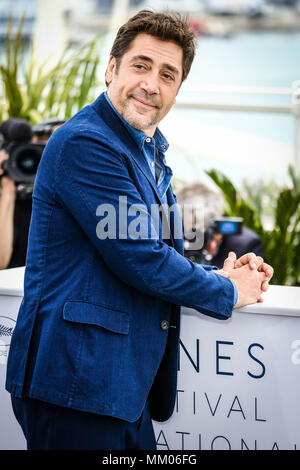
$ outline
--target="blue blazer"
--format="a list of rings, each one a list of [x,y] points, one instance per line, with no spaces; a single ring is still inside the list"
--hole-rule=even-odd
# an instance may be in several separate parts
[[[98,224],[106,216],[97,207],[107,207],[115,211],[117,228],[122,225],[124,214],[119,202],[119,196],[127,197],[128,206],[141,207],[148,218],[153,204],[161,203],[153,176],[143,155],[118,116],[109,106],[103,94],[96,101],[82,110],[57,130],[48,142],[39,166],[35,183],[24,285],[24,294],[11,344],[8,361],[6,387],[15,397],[27,396],[66,407],[112,416],[132,422],[138,419],[148,398],[152,418],[162,422],[171,416],[175,401],[178,351],[180,328],[180,304],[223,320],[231,316],[234,293],[231,281],[213,272],[211,268],[195,264],[184,257],[182,239],[174,236],[176,212],[170,214],[171,237],[164,240],[161,231],[161,223],[156,237],[136,238],[121,236],[107,238],[99,236]],[[176,203],[170,186],[167,195],[169,205]]]

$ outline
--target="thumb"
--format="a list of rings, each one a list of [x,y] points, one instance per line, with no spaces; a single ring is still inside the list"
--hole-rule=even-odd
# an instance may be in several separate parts
[[[232,251],[228,253],[228,256],[224,262],[223,269],[223,270],[228,271],[234,269],[234,265],[236,260],[236,254]]]
[[[223,270],[224,269],[221,269],[217,270],[213,271],[213,272],[228,278],[229,277],[229,273],[228,272]]]

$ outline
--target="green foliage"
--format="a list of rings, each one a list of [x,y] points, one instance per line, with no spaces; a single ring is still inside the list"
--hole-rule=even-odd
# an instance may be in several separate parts
[[[85,105],[95,99],[97,82],[97,70],[99,62],[99,53],[98,49],[99,38],[96,38],[88,44],[74,51],[68,48],[64,51],[56,65],[52,67],[47,67],[47,61],[42,64],[38,64],[34,55],[34,47],[31,48],[29,62],[25,53],[22,38],[23,16],[20,21],[16,34],[12,34],[12,20],[9,21],[6,38],[6,47],[4,63],[0,63],[0,121],[10,117],[27,119],[32,125],[44,119],[57,116],[68,119]]]
[[[264,217],[264,209],[261,203],[264,192],[260,190],[260,198],[251,194],[251,189],[248,185],[248,193],[245,198],[238,192],[230,180],[223,174],[216,170],[207,171],[207,173],[222,191],[225,198],[225,214],[229,216],[234,216],[243,217],[244,221],[244,225],[254,230],[262,239],[265,261],[274,267],[274,274],[271,283],[282,285],[300,285],[300,179],[295,173],[290,165],[289,172],[291,180],[291,187],[287,188],[276,188],[273,200],[269,193],[268,196],[272,200],[272,204],[267,207],[269,216],[271,207],[272,213],[271,227],[266,227],[263,221]],[[263,191],[266,185],[262,183]]]

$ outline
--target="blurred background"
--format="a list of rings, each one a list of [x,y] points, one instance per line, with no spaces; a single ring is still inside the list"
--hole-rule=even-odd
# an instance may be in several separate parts
[[[246,177],[255,181],[259,178],[273,179],[280,183],[287,181],[287,165],[294,161],[294,138],[295,124],[292,112],[292,99],[291,90],[294,82],[300,78],[300,2],[296,0],[150,0],[49,0],[0,0],[0,49],[2,56],[5,52],[5,41],[9,19],[13,19],[13,28],[17,28],[21,17],[25,13],[22,35],[29,51],[34,41],[36,58],[42,63],[48,58],[47,66],[55,64],[66,46],[79,47],[100,34],[98,45],[102,49],[99,54],[100,61],[97,73],[99,86],[103,85],[103,76],[107,55],[117,28],[128,17],[140,9],[149,7],[158,11],[172,10],[190,14],[192,28],[198,33],[199,40],[197,54],[190,75],[178,95],[178,108],[161,124],[171,143],[168,160],[177,175],[189,180],[195,179],[203,168],[226,165],[226,170],[236,184]],[[238,105],[249,105],[249,110],[239,111]],[[261,107],[260,112],[255,112],[255,106]],[[181,132],[183,121],[185,130]],[[191,103],[190,107],[182,105]]]
[[[33,125],[55,116],[66,120],[86,104],[92,102],[104,88],[104,73],[111,45],[118,28],[128,18],[143,7],[158,11],[176,11],[189,15],[191,25],[198,37],[197,53],[189,76],[180,89],[176,106],[160,125],[170,144],[166,157],[173,170],[175,190],[185,185],[200,181],[212,187],[218,186],[225,198],[224,211],[226,215],[243,217],[245,223],[262,238],[267,259],[274,265],[274,256],[282,263],[282,253],[286,254],[286,264],[277,282],[299,285],[300,267],[299,203],[300,187],[300,0],[294,0],[75,0],[0,0],[0,122],[10,117],[19,117],[27,120]]]

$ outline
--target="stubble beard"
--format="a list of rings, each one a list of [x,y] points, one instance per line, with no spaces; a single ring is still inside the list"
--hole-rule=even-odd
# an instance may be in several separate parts
[[[144,131],[154,126],[158,125],[162,118],[159,106],[152,109],[156,111],[153,113],[151,113],[151,116],[140,114],[137,116],[138,111],[132,111],[132,105],[130,102],[132,99],[130,94],[121,104],[120,113],[125,120],[133,127],[141,131]]]

